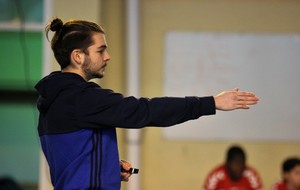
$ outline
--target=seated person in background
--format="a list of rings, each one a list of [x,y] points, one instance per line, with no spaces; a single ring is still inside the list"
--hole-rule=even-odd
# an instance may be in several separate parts
[[[262,182],[257,172],[251,167],[246,164],[246,156],[242,148],[238,146],[231,146],[227,152],[226,162],[223,164],[215,168],[208,176],[204,184],[204,190],[262,190]]]
[[[282,165],[282,180],[278,182],[277,182],[273,185],[272,190],[300,190],[300,159],[296,157],[292,157],[285,160]]]

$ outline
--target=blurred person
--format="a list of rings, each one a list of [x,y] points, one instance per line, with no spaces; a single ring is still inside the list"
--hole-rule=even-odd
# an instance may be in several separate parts
[[[272,187],[272,190],[300,190],[300,159],[297,157],[290,157],[292,158],[287,158],[282,164],[281,173],[282,171],[282,179],[274,184]]]
[[[126,97],[121,94],[109,89],[105,89],[90,80],[103,77],[110,58],[104,30],[97,23],[81,20],[73,20],[63,23],[61,19],[55,17],[46,27],[47,39],[49,30],[55,32],[50,44],[55,57],[62,70],[53,72],[39,81],[35,87],[39,94],[37,105],[40,114],[39,119],[38,130],[42,149],[50,169],[51,182],[56,190],[85,189],[119,190],[121,186],[121,181],[128,181],[131,175],[130,171],[131,163],[119,161],[116,131],[117,127],[122,128],[137,129],[149,126],[167,127],[190,120],[197,119],[201,116],[215,114],[217,110],[226,111],[240,109],[249,109],[250,105],[257,104],[258,98],[254,93],[240,91],[236,89],[222,92],[215,96],[203,97],[172,97],[138,98],[131,96]],[[120,168],[120,164],[124,169]]]
[[[0,180],[0,190],[23,190],[21,186],[11,177],[1,177]]]
[[[263,186],[262,185],[262,181],[257,171],[246,163],[246,155],[243,149],[239,146],[232,146],[228,149],[225,163],[218,166],[211,171],[207,177],[204,184],[204,190],[261,190]]]

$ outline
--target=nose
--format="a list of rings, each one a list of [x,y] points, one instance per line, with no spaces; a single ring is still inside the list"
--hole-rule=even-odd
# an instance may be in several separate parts
[[[108,52],[106,52],[105,59],[105,61],[109,61],[111,58]]]

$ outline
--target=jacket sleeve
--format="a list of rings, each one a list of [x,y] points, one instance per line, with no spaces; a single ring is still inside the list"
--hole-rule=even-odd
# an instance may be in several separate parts
[[[156,126],[165,127],[181,123],[189,120],[196,119],[204,115],[210,115],[215,114],[215,105],[213,97],[167,97],[147,98],[125,97],[121,94],[112,92],[114,91],[98,88],[100,89],[88,89],[81,93],[81,96],[78,100],[78,114],[79,121],[84,122],[87,126],[92,128],[107,127],[134,128],[140,128],[148,126]]]
[[[257,171],[252,167],[248,166],[244,173],[244,175],[247,179],[248,180],[252,190],[259,190],[263,189],[263,186],[262,181]]]
[[[219,166],[219,167],[214,168],[207,176],[203,186],[203,190],[215,190],[220,188],[219,185],[220,183],[226,179],[225,176],[225,174],[223,168],[222,170],[223,166]]]

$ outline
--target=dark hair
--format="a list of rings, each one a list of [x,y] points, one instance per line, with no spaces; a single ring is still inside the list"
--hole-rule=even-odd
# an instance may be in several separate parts
[[[1,177],[0,180],[0,190],[22,190],[21,186],[12,178],[10,177]]]
[[[283,162],[282,167],[282,172],[289,172],[297,166],[300,166],[300,159],[296,157],[292,157],[287,159]]]
[[[62,20],[58,18],[54,18],[46,27],[45,30],[47,39],[49,40],[48,35],[50,30],[55,33],[51,41],[51,47],[53,51],[55,57],[62,69],[70,64],[70,58],[71,52],[75,49],[79,49],[83,51],[83,52],[87,54],[87,48],[92,45],[93,42],[92,38],[92,34],[96,32],[103,33],[104,35],[104,30],[100,26],[95,23],[83,20],[71,20],[63,24]]]
[[[231,161],[238,156],[244,159],[245,160],[246,160],[246,156],[245,153],[241,147],[237,146],[233,146],[229,148],[227,152],[226,161],[226,162],[230,162]]]

